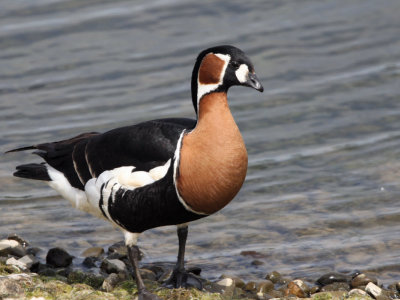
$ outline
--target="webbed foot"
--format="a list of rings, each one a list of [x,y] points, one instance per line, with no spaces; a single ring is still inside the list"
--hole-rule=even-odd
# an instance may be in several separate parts
[[[188,288],[193,287],[199,290],[202,290],[203,286],[202,280],[197,276],[192,273],[185,271],[187,270],[182,270],[174,269],[174,270],[171,276],[163,285],[163,286],[175,288],[181,288],[179,287]]]

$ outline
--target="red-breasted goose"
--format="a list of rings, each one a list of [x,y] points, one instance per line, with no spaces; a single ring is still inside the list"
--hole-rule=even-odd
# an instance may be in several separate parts
[[[70,139],[15,149],[8,152],[36,149],[35,153],[46,161],[40,164],[28,164],[17,166],[14,176],[45,181],[75,207],[112,223],[123,231],[139,293],[139,299],[160,299],[146,290],[140,275],[138,265],[139,250],[136,244],[139,234],[148,229],[166,225],[177,225],[179,244],[178,259],[172,275],[167,284],[177,287],[193,285],[201,289],[201,283],[184,270],[184,254],[189,222],[209,215],[221,209],[233,199],[243,184],[247,170],[247,152],[242,137],[229,109],[227,101],[227,92],[230,87],[236,85],[248,86],[262,92],[263,88],[255,74],[253,65],[247,56],[239,49],[232,46],[225,45],[206,49],[199,54],[192,73],[192,100],[197,116],[196,120],[181,118],[158,119],[112,130],[105,133],[85,133]]]

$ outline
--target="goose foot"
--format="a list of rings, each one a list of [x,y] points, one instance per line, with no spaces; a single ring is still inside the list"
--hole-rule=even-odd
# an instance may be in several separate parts
[[[188,288],[193,287],[199,290],[202,290],[203,286],[201,279],[192,273],[188,272],[187,271],[183,269],[183,270],[174,269],[174,270],[171,276],[163,285],[163,286],[167,287],[178,288],[182,287],[184,288]]]

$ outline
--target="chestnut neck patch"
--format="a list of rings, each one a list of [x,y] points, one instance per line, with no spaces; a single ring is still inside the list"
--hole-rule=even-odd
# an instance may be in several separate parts
[[[216,55],[212,53],[206,55],[203,60],[199,69],[199,74],[198,79],[200,84],[216,84],[220,83],[221,76],[224,69],[225,61]]]
[[[199,68],[197,78],[197,110],[200,101],[203,96],[209,93],[217,90],[219,86],[223,83],[225,72],[230,60],[230,55],[209,53],[203,59]]]

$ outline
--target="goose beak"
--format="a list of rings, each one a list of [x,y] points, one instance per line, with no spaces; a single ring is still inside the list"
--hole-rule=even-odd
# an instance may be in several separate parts
[[[264,90],[264,89],[255,73],[251,73],[249,72],[246,80],[243,85],[254,88],[255,89],[258,91],[263,92]]]

